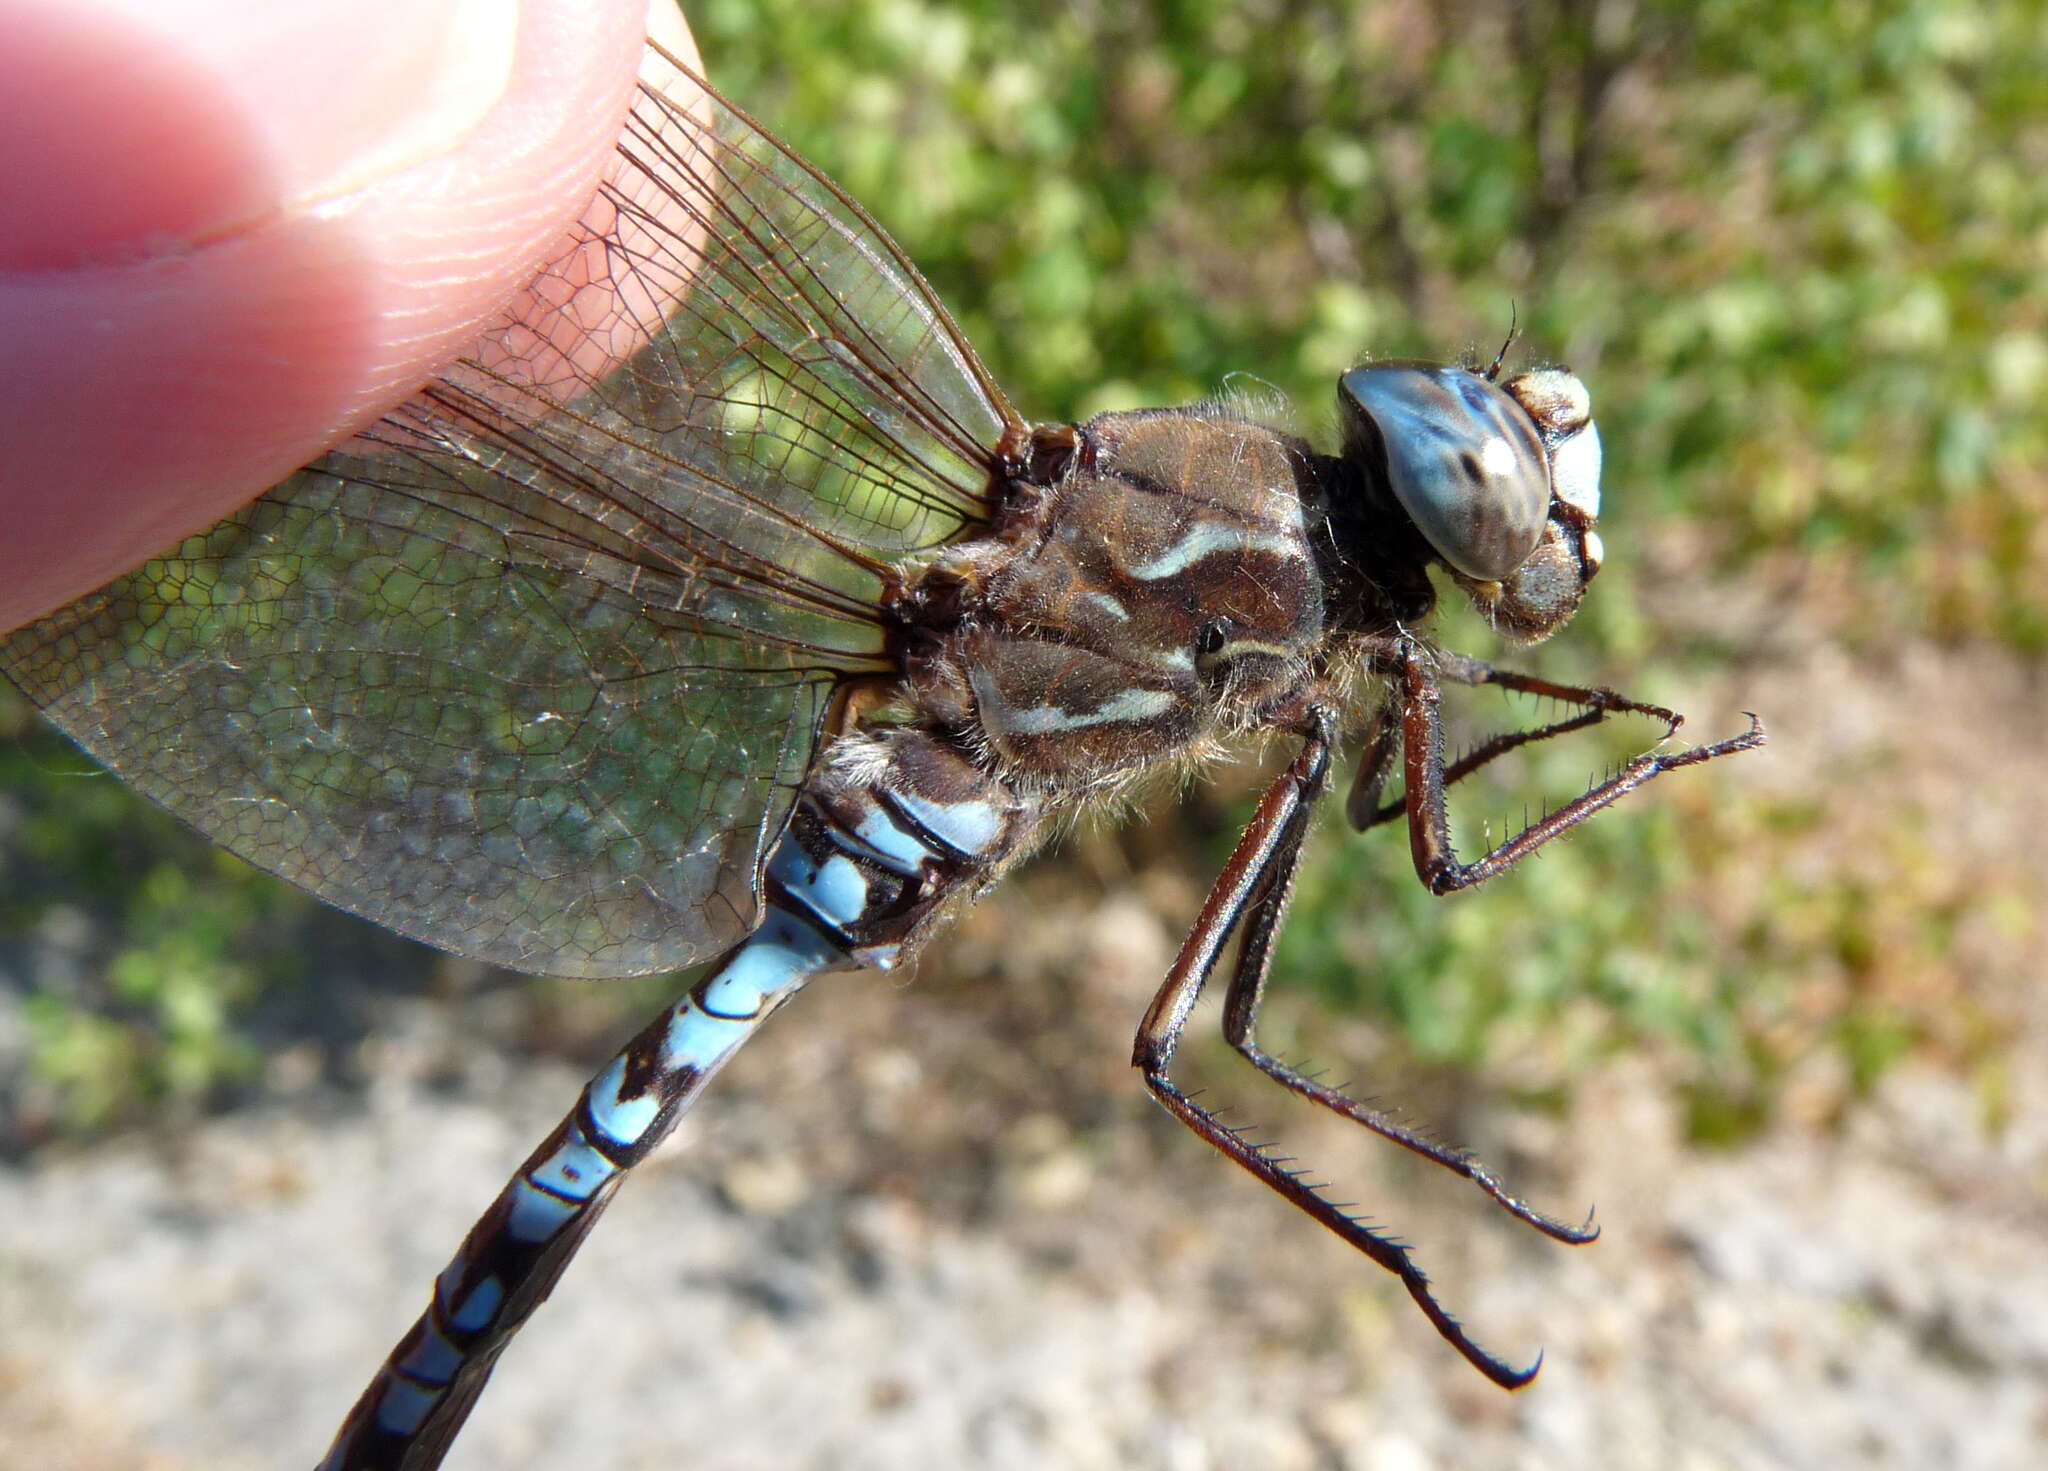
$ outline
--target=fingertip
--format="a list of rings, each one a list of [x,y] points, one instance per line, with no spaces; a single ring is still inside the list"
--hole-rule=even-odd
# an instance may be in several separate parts
[[[104,16],[68,8],[12,7],[0,19],[8,44],[0,49],[0,94],[10,98],[10,127],[0,131],[0,271],[37,273],[113,264],[192,240],[210,219],[262,211],[271,195],[232,106],[179,78],[180,66],[131,30],[111,29]]]
[[[589,195],[616,139],[650,18],[642,0],[456,0],[399,18],[354,4],[292,6],[288,33],[206,0],[91,0],[23,26],[0,0],[11,49],[0,65],[32,83],[15,137],[51,143],[0,230],[0,500],[11,534],[0,538],[0,629],[49,610],[211,523],[398,401],[464,346],[553,250]],[[330,137],[319,132],[322,108],[352,88],[419,94],[409,79],[446,73],[400,122],[367,105],[335,107]],[[486,31],[498,16],[517,20],[508,47],[482,37],[485,59],[449,57],[465,15]],[[226,56],[271,57],[276,76],[239,90],[218,84]],[[160,45],[167,24],[206,36],[197,13],[217,10],[232,34],[192,48]],[[356,35],[319,43],[314,23],[341,13]],[[260,99],[297,94],[294,105],[265,110]],[[0,164],[34,148],[0,143]]]
[[[523,10],[488,0],[316,0],[221,15],[210,0],[87,0],[59,7],[0,0],[0,94],[9,97],[9,125],[0,143],[0,270],[61,270],[172,255],[336,199],[459,147],[506,96]]]

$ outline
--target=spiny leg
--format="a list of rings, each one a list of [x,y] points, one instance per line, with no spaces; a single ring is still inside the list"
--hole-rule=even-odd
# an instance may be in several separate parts
[[[1189,1015],[1230,937],[1246,919],[1271,910],[1266,927],[1276,924],[1315,802],[1327,777],[1335,722],[1329,711],[1312,711],[1302,751],[1268,790],[1218,879],[1145,1017],[1134,1043],[1133,1060],[1156,1099],[1191,1131],[1400,1280],[1439,1334],[1489,1379],[1509,1389],[1526,1384],[1540,1368],[1541,1355],[1526,1368],[1516,1369],[1478,1345],[1435,1297],[1427,1277],[1403,1243],[1378,1232],[1320,1193],[1318,1188],[1197,1103],[1168,1078],[1167,1072]],[[1266,903],[1277,887],[1284,894],[1279,904]]]
[[[1226,995],[1223,1024],[1224,1036],[1240,1054],[1281,1086],[1470,1181],[1510,1214],[1559,1241],[1575,1245],[1590,1243],[1600,1235],[1590,1212],[1583,1224],[1572,1224],[1543,1213],[1507,1191],[1489,1169],[1471,1153],[1430,1138],[1387,1113],[1303,1073],[1259,1048],[1255,1036],[1258,1013],[1270,968],[1272,945],[1285,915],[1303,842],[1298,838],[1275,856],[1272,874],[1243,917],[1243,938]]]
[[[1630,699],[1612,690],[1565,685],[1440,650],[1426,656],[1408,639],[1389,639],[1374,655],[1375,667],[1400,681],[1400,721],[1389,704],[1376,713],[1346,807],[1353,826],[1361,831],[1403,813],[1424,825],[1439,866],[1426,865],[1418,842],[1417,872],[1437,893],[1479,882],[1657,773],[1762,744],[1761,727],[1714,746],[1670,757],[1645,757],[1470,867],[1457,865],[1448,840],[1443,790],[1510,750],[1599,723],[1610,713],[1638,713],[1665,722],[1667,738],[1683,724],[1683,717],[1667,709]],[[1279,913],[1253,916],[1229,994],[1225,1032],[1239,1051],[1277,1082],[1470,1179],[1511,1213],[1562,1241],[1579,1244],[1597,1238],[1590,1214],[1584,1226],[1570,1226],[1531,1208],[1507,1192],[1481,1163],[1462,1150],[1451,1149],[1281,1063],[1257,1047],[1253,1035]],[[1471,687],[1488,684],[1581,706],[1579,714],[1532,729],[1496,735],[1449,766],[1443,765],[1436,701],[1438,677]],[[1409,751],[1407,791],[1395,802],[1374,806],[1401,748]],[[1285,889],[1270,892],[1262,907],[1273,911],[1286,903]]]
[[[1515,749],[1598,724],[1610,714],[1639,714],[1664,721],[1666,739],[1683,724],[1683,717],[1670,710],[1630,699],[1606,688],[1570,686],[1494,666],[1465,656],[1439,651],[1434,656],[1438,677],[1466,686],[1492,685],[1506,690],[1554,699],[1580,708],[1580,714],[1527,730],[1498,733],[1443,769],[1443,781],[1446,788]],[[1363,831],[1405,813],[1406,796],[1381,804],[1380,797],[1398,750],[1397,723],[1391,709],[1384,706],[1376,713],[1346,805],[1346,818],[1355,831]],[[1380,671],[1399,675],[1402,660],[1398,652]]]
[[[1427,888],[1439,895],[1470,887],[1499,873],[1632,790],[1665,773],[1764,745],[1765,735],[1759,719],[1751,714],[1749,730],[1735,737],[1675,754],[1650,753],[1633,759],[1611,777],[1527,826],[1470,864],[1458,861],[1449,833],[1445,789],[1451,779],[1442,760],[1441,691],[1427,655],[1409,639],[1387,639],[1384,660],[1399,681],[1405,788],[1402,804],[1407,814],[1414,867]],[[1571,687],[1547,685],[1523,676],[1507,676],[1513,687],[1545,693],[1569,691]],[[1665,717],[1675,725],[1679,717],[1660,708],[1625,702],[1628,709]],[[1620,705],[1602,704],[1600,713]],[[1461,662],[1485,669],[1475,661]]]
[[[1381,796],[1399,752],[1398,727],[1390,701],[1384,701],[1372,712],[1371,725],[1365,734],[1352,783],[1345,802],[1345,817],[1354,831],[1363,832],[1403,811],[1401,801],[1381,805]]]

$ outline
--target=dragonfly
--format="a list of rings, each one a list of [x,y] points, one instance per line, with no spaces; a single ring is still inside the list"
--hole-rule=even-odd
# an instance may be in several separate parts
[[[319,1462],[326,1471],[437,1467],[511,1339],[549,1293],[614,1194],[760,1024],[821,972],[905,967],[932,933],[1073,817],[1260,733],[1292,741],[1137,1029],[1132,1058],[1152,1096],[1195,1134],[1397,1279],[1440,1336],[1492,1382],[1514,1389],[1536,1374],[1485,1349],[1442,1304],[1410,1247],[1355,1214],[1176,1083],[1172,1064],[1196,1001],[1220,971],[1228,1042],[1277,1085],[1466,1179],[1510,1215],[1564,1244],[1599,1234],[1525,1204],[1480,1163],[1263,1050],[1256,1025],[1298,861],[1344,742],[1361,751],[1344,812],[1357,829],[1404,820],[1418,878],[1437,895],[1482,883],[1654,777],[1762,745],[1762,724],[1708,746],[1676,747],[1679,714],[1614,693],[1515,673],[1432,645],[1423,631],[1445,583],[1509,640],[1533,644],[1565,625],[1599,567],[1600,444],[1585,385],[1567,369],[1367,361],[1340,376],[1334,451],[1230,400],[1040,424],[1016,412],[908,257],[857,202],[674,59],[635,96],[607,181],[523,307],[408,403],[238,513],[0,642],[0,665],[52,722],[112,772],[225,847],[342,908],[441,949],[525,971],[607,979],[690,969],[685,988],[604,1066],[477,1221]],[[1446,789],[1510,751],[1624,714],[1663,723],[1656,745],[1469,863],[1451,846]],[[1443,687],[1492,686],[1561,701],[1559,719],[1444,757]]]

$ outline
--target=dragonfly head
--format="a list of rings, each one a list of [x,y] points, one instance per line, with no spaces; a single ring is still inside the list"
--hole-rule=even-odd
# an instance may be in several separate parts
[[[1448,572],[1497,629],[1529,643],[1545,638],[1568,621],[1601,561],[1601,542],[1593,527],[1599,511],[1600,442],[1584,384],[1566,369],[1538,369],[1496,383],[1490,370],[1393,362],[1355,368],[1339,380],[1344,457],[1388,491]]]

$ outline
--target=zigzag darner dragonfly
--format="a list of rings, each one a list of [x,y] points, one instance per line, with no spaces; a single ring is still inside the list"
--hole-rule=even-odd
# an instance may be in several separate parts
[[[361,439],[293,476],[246,510],[0,644],[0,665],[66,733],[123,778],[233,851],[339,905],[430,944],[519,969],[605,978],[709,964],[597,1077],[473,1228],[321,1463],[347,1469],[437,1466],[508,1341],[550,1290],[607,1201],[754,1028],[821,971],[900,966],[943,918],[999,879],[1058,821],[1243,733],[1282,732],[1300,751],[1266,792],[1138,1030],[1133,1059],[1158,1101],[1202,1138],[1397,1277],[1443,1337],[1492,1381],[1514,1388],[1534,1375],[1483,1350],[1438,1303],[1408,1248],[1351,1216],[1176,1086],[1169,1068],[1191,1009],[1233,937],[1224,1030],[1241,1054],[1283,1086],[1469,1179],[1509,1212],[1564,1243],[1596,1235],[1523,1205],[1478,1164],[1274,1059],[1255,1040],[1260,999],[1298,856],[1347,721],[1364,727],[1350,816],[1360,828],[1405,815],[1418,876],[1437,894],[1481,882],[1655,775],[1762,744],[1761,727],[1707,747],[1643,756],[1470,864],[1451,851],[1444,788],[1506,751],[1627,711],[1679,727],[1678,715],[1598,689],[1561,686],[1433,649],[1416,634],[1443,575],[1508,636],[1534,642],[1566,622],[1598,567],[1598,440],[1584,386],[1566,370],[1363,365],[1340,379],[1343,447],[1333,456],[1227,405],[1104,414],[1082,425],[1033,425],[1014,412],[908,259],[852,199],[682,69],[636,98],[611,176],[530,308]],[[1442,681],[1546,694],[1577,712],[1444,763],[1437,704]],[[1406,792],[1379,800],[1398,759]]]

